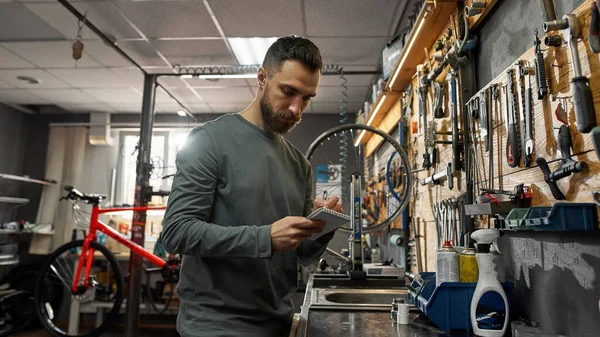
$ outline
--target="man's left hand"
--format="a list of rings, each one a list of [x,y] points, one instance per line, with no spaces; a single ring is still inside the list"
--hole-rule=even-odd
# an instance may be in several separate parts
[[[331,196],[326,200],[321,197],[317,197],[314,201],[314,204],[313,211],[321,207],[325,207],[334,211],[340,212],[342,213],[344,212],[342,206],[342,205],[337,196]]]

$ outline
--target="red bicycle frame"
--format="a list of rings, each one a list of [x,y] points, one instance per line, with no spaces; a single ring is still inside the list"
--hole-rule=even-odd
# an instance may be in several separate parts
[[[81,253],[72,286],[72,291],[77,293],[82,269],[85,262],[85,268],[83,280],[83,287],[89,287],[89,275],[91,270],[94,253],[94,249],[90,245],[91,241],[96,241],[96,231],[101,231],[121,244],[129,248],[134,253],[149,261],[156,266],[162,268],[167,263],[159,257],[147,251],[141,246],[125,238],[116,230],[99,221],[100,214],[124,211],[162,210],[166,210],[166,206],[127,207],[101,208],[95,204],[92,209],[89,232],[85,237]]]

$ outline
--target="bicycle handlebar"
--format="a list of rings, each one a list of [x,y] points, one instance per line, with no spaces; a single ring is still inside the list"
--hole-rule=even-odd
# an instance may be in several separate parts
[[[102,200],[107,198],[107,195],[97,194],[86,194],[78,190],[73,186],[68,185],[64,187],[64,191],[70,192],[65,196],[61,197],[60,200],[67,199],[76,201],[78,200],[82,200],[88,203],[97,204]],[[169,196],[170,191],[162,190],[158,190],[156,191],[152,191],[150,192],[152,196]]]

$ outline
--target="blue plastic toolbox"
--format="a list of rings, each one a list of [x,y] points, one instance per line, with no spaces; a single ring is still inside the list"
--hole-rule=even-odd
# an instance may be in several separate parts
[[[436,288],[436,274],[432,272],[419,273],[424,281],[421,285],[414,281],[408,286],[408,299],[441,329],[446,331],[459,330],[464,330],[471,331],[470,310],[471,302],[477,283],[445,282]],[[503,286],[511,307],[511,295],[513,283],[504,283]],[[513,311],[509,309],[509,314]]]
[[[561,202],[549,207],[530,207],[524,218],[525,225],[534,230],[541,231],[587,231],[596,229],[598,221],[596,206],[594,203],[569,203]]]

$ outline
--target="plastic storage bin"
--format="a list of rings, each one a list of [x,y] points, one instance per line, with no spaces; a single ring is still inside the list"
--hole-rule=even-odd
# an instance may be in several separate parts
[[[459,330],[464,330],[471,331],[470,310],[471,302],[477,283],[455,282],[448,282],[442,283],[439,287],[435,287],[436,280],[435,273],[431,272],[423,272],[420,275],[424,282],[421,285],[414,281],[408,286],[408,299],[441,329],[446,331]],[[511,307],[511,294],[513,286],[512,283],[504,283],[503,286]],[[509,309],[509,314],[513,311]]]
[[[519,230],[531,230],[531,228],[527,227],[525,223],[524,219],[528,212],[530,208],[513,208],[510,212],[505,219],[505,223],[510,229]]]
[[[587,231],[596,229],[598,219],[595,203],[557,203],[549,207],[531,207],[525,216],[524,220],[525,224],[534,230],[541,231]]]

